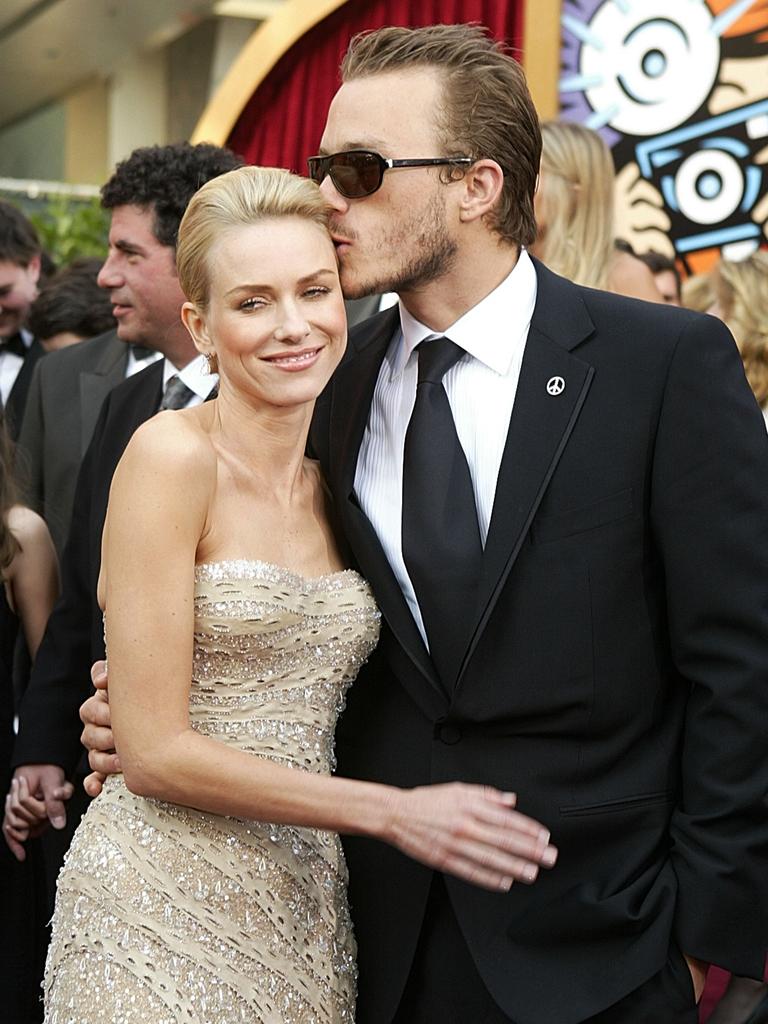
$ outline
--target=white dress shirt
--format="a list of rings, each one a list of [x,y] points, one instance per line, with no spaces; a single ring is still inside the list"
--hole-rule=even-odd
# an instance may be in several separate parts
[[[184,408],[189,408],[203,403],[218,383],[218,374],[208,372],[208,364],[206,359],[201,353],[179,371],[166,357],[164,364],[162,386],[164,391],[169,379],[176,374],[194,394],[189,400]]]
[[[380,370],[356,467],[355,492],[360,505],[372,524],[426,644],[426,635],[416,597],[402,556],[402,488],[404,440],[415,400],[418,373],[416,347],[423,340],[444,335],[467,352],[442,378],[458,435],[469,465],[483,545],[487,539],[496,486],[537,291],[535,268],[523,249],[511,274],[490,294],[439,335],[413,318],[400,303],[401,327],[390,344]]]
[[[141,359],[137,359],[132,348],[129,348],[128,356],[125,369],[125,377],[126,379],[141,371],[149,366],[162,357],[161,352],[154,352]]]
[[[23,357],[19,355],[0,348],[0,398],[4,407],[6,404],[24,361]],[[32,333],[22,328],[19,333],[25,348],[29,349],[33,340]]]

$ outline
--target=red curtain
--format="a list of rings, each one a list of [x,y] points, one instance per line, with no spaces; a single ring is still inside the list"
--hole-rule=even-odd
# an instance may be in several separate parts
[[[278,62],[247,103],[226,143],[249,163],[284,167],[305,175],[307,157],[317,152],[329,104],[339,85],[339,64],[352,36],[362,30],[390,26],[420,27],[425,25],[478,22],[488,27],[494,37],[505,41],[518,51],[522,40],[523,0],[350,0],[305,34]]]

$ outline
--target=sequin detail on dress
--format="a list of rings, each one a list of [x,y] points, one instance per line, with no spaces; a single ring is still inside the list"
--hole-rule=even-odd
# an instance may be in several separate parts
[[[76,833],[60,877],[44,986],[47,1024],[84,1024],[99,1020],[121,1024],[353,1024],[356,974],[354,940],[346,898],[346,869],[338,835],[320,830],[258,823],[204,813],[130,794],[120,776],[109,778],[103,794],[93,802]],[[196,568],[194,666],[189,708],[193,728],[226,744],[304,771],[326,773],[332,770],[334,729],[348,687],[378,639],[379,614],[367,583],[350,570],[310,580],[264,562],[232,561],[202,564]]]

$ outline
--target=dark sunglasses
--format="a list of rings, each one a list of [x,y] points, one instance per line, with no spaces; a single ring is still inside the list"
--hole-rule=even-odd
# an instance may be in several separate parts
[[[376,152],[365,150],[351,150],[324,156],[313,156],[308,159],[309,177],[319,185],[328,175],[339,194],[346,198],[354,199],[371,195],[381,187],[385,171],[394,168],[448,165],[470,165],[473,161],[466,157],[415,159],[386,159]]]

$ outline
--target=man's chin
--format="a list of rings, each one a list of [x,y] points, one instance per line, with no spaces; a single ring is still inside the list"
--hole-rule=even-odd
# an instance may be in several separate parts
[[[342,293],[345,299],[349,300],[353,300],[365,298],[369,296],[381,294],[386,291],[390,291],[393,289],[384,287],[382,281],[378,280],[369,280],[361,279],[351,274],[346,274],[342,268],[340,275],[340,281]]]
[[[135,332],[126,324],[118,321],[116,328],[116,332],[118,339],[128,344],[138,344],[139,342],[135,336]]]
[[[16,334],[19,330],[21,326],[21,321],[19,320],[0,322],[0,343],[2,343]]]

